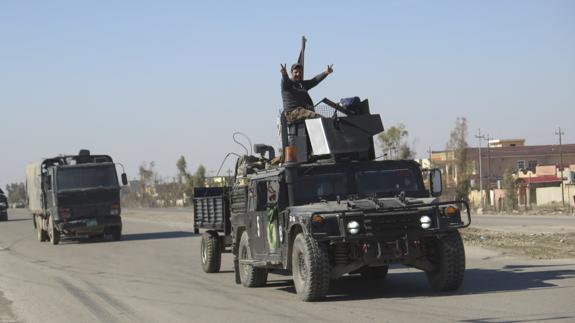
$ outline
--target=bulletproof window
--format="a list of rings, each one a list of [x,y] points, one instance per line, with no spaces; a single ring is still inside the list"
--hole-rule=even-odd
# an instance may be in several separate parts
[[[257,190],[257,202],[256,211],[262,211],[266,210],[267,204],[267,182],[263,181],[257,183],[256,192]]]

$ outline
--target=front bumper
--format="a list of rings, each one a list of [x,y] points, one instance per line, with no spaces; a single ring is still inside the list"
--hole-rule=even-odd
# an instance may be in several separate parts
[[[451,201],[428,204],[419,204],[400,208],[380,210],[369,213],[364,213],[357,210],[343,212],[336,214],[334,219],[323,227],[310,221],[308,229],[312,236],[319,241],[343,242],[360,241],[376,242],[395,241],[402,239],[416,240],[467,227],[471,224],[471,217],[469,205],[464,201]],[[441,212],[440,207],[454,204],[461,205],[459,216],[444,216]],[[360,223],[361,228],[357,234],[351,234],[347,229],[347,224],[352,221]],[[424,216],[430,217],[431,221],[429,228],[422,228],[420,220]],[[333,212],[318,212],[313,215],[327,215],[334,216]],[[465,209],[467,221],[462,220],[463,209]]]
[[[99,234],[110,233],[110,229],[117,227],[122,227],[121,217],[119,216],[105,215],[107,216],[99,216],[77,219],[71,219],[57,223],[58,230],[68,235],[82,235]]]

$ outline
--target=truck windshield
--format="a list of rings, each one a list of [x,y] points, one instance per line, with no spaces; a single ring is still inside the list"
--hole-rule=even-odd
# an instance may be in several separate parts
[[[331,173],[329,174],[322,174],[308,175],[300,177],[297,182],[295,191],[296,199],[299,203],[315,202],[321,199],[333,199],[337,196],[344,196],[348,194],[347,189],[347,175],[344,173]]]
[[[406,193],[413,192],[417,192],[420,190],[417,179],[412,171],[408,169],[395,169],[391,170],[366,170],[356,172],[355,177],[357,184],[358,195],[368,195],[375,194],[384,196],[389,195],[396,195],[403,191]]]
[[[58,190],[68,190],[94,188],[116,188],[118,185],[115,168],[113,164],[109,165],[102,165],[86,167],[86,166],[71,167],[59,168],[57,178]]]

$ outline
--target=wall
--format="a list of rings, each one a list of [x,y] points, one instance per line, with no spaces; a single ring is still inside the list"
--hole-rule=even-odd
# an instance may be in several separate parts
[[[541,188],[537,188],[536,190],[536,194],[537,204],[539,206],[551,203],[552,202],[561,203],[561,187],[545,187]]]

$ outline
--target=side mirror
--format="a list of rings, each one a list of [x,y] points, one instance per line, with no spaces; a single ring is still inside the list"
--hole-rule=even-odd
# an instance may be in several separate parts
[[[442,192],[442,177],[441,170],[436,168],[435,169],[431,169],[429,174],[430,188],[430,192],[431,196],[436,197],[440,196]]]
[[[122,173],[121,175],[122,185],[126,186],[128,183],[128,179],[126,173]]]

